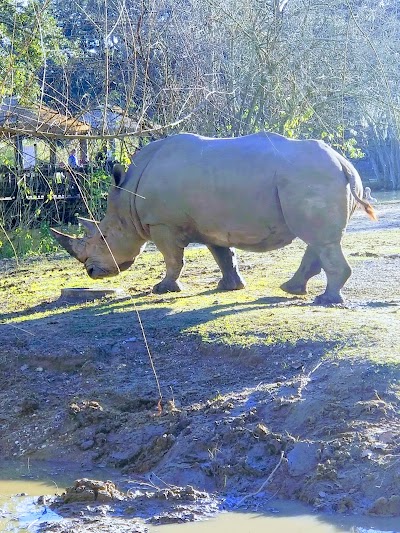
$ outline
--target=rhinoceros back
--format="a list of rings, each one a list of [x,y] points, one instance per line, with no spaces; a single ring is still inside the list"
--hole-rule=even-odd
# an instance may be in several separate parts
[[[162,224],[177,228],[188,242],[194,241],[263,251],[279,247],[293,240],[293,235],[285,223],[276,190],[275,177],[280,163],[279,150],[264,133],[235,139],[211,139],[189,134],[180,134],[160,142],[141,174],[136,192],[147,200],[135,197],[136,210],[143,226]],[[282,137],[273,135],[277,143]]]

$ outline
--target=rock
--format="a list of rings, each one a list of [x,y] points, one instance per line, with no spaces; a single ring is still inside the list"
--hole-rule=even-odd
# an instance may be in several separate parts
[[[195,489],[192,485],[188,485],[184,487],[177,487],[161,489],[157,490],[153,495],[154,498],[163,500],[164,499],[169,501],[173,500],[177,500],[196,501],[200,499],[204,499],[209,497],[209,493],[199,491]]]
[[[93,439],[89,439],[84,441],[80,444],[80,449],[84,451],[91,449],[94,445],[95,443]]]
[[[380,498],[377,498],[368,511],[370,513],[368,514],[377,515],[387,515],[388,511],[388,502],[387,498],[383,497],[378,497]]]
[[[264,424],[260,423],[256,426],[256,427],[254,431],[254,435],[261,439],[265,439],[269,434],[270,432]]]
[[[158,525],[174,524],[179,523],[191,522],[195,521],[198,516],[190,510],[180,509],[181,510],[165,512],[159,515],[155,515],[150,519],[150,523]]]
[[[105,481],[83,478],[75,481],[74,486],[67,488],[65,493],[61,497],[61,502],[65,504],[80,502],[89,502],[108,503],[117,500],[121,501],[127,498],[116,488],[113,482],[109,481],[110,480]]]
[[[69,412],[71,416],[75,419],[79,427],[86,427],[94,423],[98,423],[106,419],[107,415],[104,411],[102,406],[98,402],[94,401],[87,401],[85,400],[78,403],[71,403],[69,406]]]
[[[100,446],[106,443],[107,441],[107,436],[105,433],[101,432],[98,432],[95,437],[95,441],[96,445]]]
[[[336,511],[340,513],[346,513],[354,509],[354,501],[351,497],[345,496],[338,501],[335,506],[334,505]]]
[[[31,396],[24,399],[21,403],[20,414],[23,415],[30,415],[40,408],[40,404],[39,399],[34,395]]]
[[[366,458],[371,459],[372,455],[373,457],[373,452],[371,450],[367,449],[366,449],[361,452],[361,456],[362,458]]]
[[[335,467],[336,463],[334,460],[328,460],[323,463],[319,463],[317,466],[317,479],[330,480],[337,480],[339,476]],[[346,477],[342,473],[341,478]]]
[[[317,462],[317,458],[318,446],[315,444],[307,442],[298,442],[291,451],[287,454],[288,466],[288,471],[291,476],[296,477],[304,475],[315,469]]]
[[[390,443],[394,441],[395,434],[393,432],[388,430],[389,431],[385,431],[378,435],[378,440],[383,443],[386,444]]]
[[[399,516],[400,514],[400,496],[398,495],[393,495],[389,498],[388,505],[388,513],[392,516]]]
[[[122,449],[118,450],[114,450],[110,455],[110,460],[118,467],[123,467],[134,461],[135,457],[137,457],[141,450],[140,444],[136,443],[129,443]]]

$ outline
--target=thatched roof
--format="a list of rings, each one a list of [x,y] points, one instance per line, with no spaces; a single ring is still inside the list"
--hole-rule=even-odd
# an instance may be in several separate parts
[[[54,138],[55,135],[60,138],[69,137],[76,135],[85,135],[89,133],[91,129],[90,125],[71,116],[64,115],[61,113],[42,104],[38,104],[31,107],[25,107],[18,104],[15,98],[10,98],[4,100],[0,105],[0,134],[4,133],[7,135],[25,135],[40,138],[50,136]]]

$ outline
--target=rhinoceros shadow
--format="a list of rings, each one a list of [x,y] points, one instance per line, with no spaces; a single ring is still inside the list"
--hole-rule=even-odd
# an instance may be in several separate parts
[[[226,292],[215,289],[207,289],[207,290],[196,292],[195,296],[192,294],[175,293],[177,294],[176,298],[171,297],[172,293],[168,293],[168,298],[171,303],[177,300],[188,299],[192,299],[195,297],[215,295],[217,297],[222,295]],[[294,301],[301,302],[303,301],[308,304],[311,303],[302,297],[285,295],[287,296],[275,297],[262,297],[254,301],[262,303],[269,304]],[[141,298],[149,296],[152,294],[151,291],[144,291],[133,294],[135,298]],[[160,299],[163,300],[164,295],[160,295]]]
[[[44,345],[51,347],[51,351],[55,353],[59,346],[60,352],[66,353],[72,350],[81,351],[91,344],[107,347],[116,343],[122,343],[135,336],[141,343],[143,334],[142,325],[152,344],[167,340],[171,345],[178,337],[183,340],[189,331],[192,339],[195,334],[191,329],[212,322],[216,319],[255,311],[262,313],[271,308],[289,305],[296,299],[296,306],[307,306],[308,302],[289,297],[263,297],[256,300],[235,305],[234,302],[224,303],[223,299],[211,305],[193,309],[183,309],[173,305],[175,298],[154,297],[154,306],[149,307],[149,299],[136,300],[136,294],[132,297],[128,296],[124,298],[100,300],[88,303],[68,303],[62,298],[49,302],[45,302],[29,308],[0,315],[0,337],[28,346],[33,351]]]
[[[157,364],[162,366],[163,387],[176,386],[177,374],[176,366],[181,357],[185,364],[178,370],[182,375],[178,382],[189,382],[191,378],[187,377],[199,363],[203,366],[203,375],[209,379],[210,373],[214,373],[214,357],[219,358],[230,367],[240,365],[242,360],[254,372],[262,374],[263,370],[280,374],[285,367],[285,374],[298,372],[300,367],[296,364],[292,369],[286,367],[285,359],[288,355],[298,359],[299,355],[313,353],[313,358],[322,356],[336,346],[336,341],[318,341],[300,338],[294,341],[271,344],[265,341],[268,331],[260,333],[260,342],[256,346],[226,345],[217,331],[210,334],[215,342],[207,342],[195,328],[222,318],[243,313],[262,312],[280,305],[289,305],[292,298],[278,297],[265,298],[240,304],[219,302],[203,308],[189,310],[170,305],[167,299],[164,305],[148,306],[148,302],[142,300],[136,303],[129,297],[118,300],[99,301],[80,305],[66,305],[65,301],[47,302],[22,311],[0,315],[0,337],[5,340],[1,349],[15,351],[22,354],[22,360],[40,366],[57,369],[61,366],[80,366],[90,360],[107,365],[114,365],[113,360],[121,358],[136,370],[135,382],[140,383],[141,395],[146,388],[149,394],[154,394],[154,384],[148,377],[149,362],[146,347],[147,341]],[[217,375],[215,387],[234,387],[238,377],[238,370],[234,370],[230,379],[224,378],[221,386]],[[253,385],[253,376],[248,379],[243,376],[236,385],[241,389],[248,380]],[[208,388],[201,392],[196,386],[193,395],[209,394]],[[250,320],[243,335],[253,328]],[[188,385],[187,398],[192,396]],[[269,327],[274,328],[273,316]],[[146,336],[144,340],[142,326]],[[308,302],[300,302],[305,306]]]

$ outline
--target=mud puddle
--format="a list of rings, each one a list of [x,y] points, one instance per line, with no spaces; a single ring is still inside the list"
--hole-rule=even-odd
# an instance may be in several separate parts
[[[219,533],[224,532],[237,533],[288,533],[396,533],[400,531],[398,519],[375,519],[359,517],[340,517],[328,515],[313,515],[302,506],[293,502],[279,502],[273,508],[262,513],[240,513],[234,512],[224,513],[206,521],[179,525],[153,526],[149,527],[149,533]]]
[[[176,523],[161,525],[146,524],[146,517],[142,515],[139,521],[135,521],[136,530],[151,533],[218,533],[226,531],[230,533],[298,533],[400,533],[398,518],[382,518],[312,514],[310,510],[297,502],[269,501],[267,507],[260,501],[261,512],[222,512],[209,519],[182,524]],[[71,479],[83,473],[55,465],[38,465],[34,468],[9,465],[0,465],[0,532],[25,533],[39,531],[70,531],[71,522],[47,505],[37,503],[39,496],[46,495],[50,497],[63,492],[66,486],[71,484]],[[127,531],[132,523],[132,518],[107,516],[103,508],[96,519],[98,525],[96,531]],[[89,528],[75,518],[73,523],[77,531],[93,531]],[[109,474],[113,473],[102,469],[90,471],[90,475]],[[42,525],[47,522],[49,529]],[[229,507],[235,508],[231,501]]]
[[[30,480],[23,481],[15,480],[0,480],[0,532],[30,532],[34,531],[34,524],[38,522],[45,514],[48,520],[57,521],[62,519],[57,515],[41,506],[36,505],[37,497],[43,494],[54,494],[54,486],[50,482],[46,482]]]
[[[43,495],[54,496],[61,494],[72,480],[82,475],[82,468],[56,463],[40,463],[36,462],[31,466],[28,461],[23,463],[9,461],[0,463],[0,532],[14,532],[23,533],[36,531],[36,525],[45,520],[55,523],[62,520],[61,516],[54,512],[47,506],[37,504],[38,498]],[[106,469],[90,469],[90,475],[105,476],[111,473]]]
[[[381,203],[396,202],[400,201],[400,191],[396,190],[394,191],[375,191],[372,196],[374,197]]]

